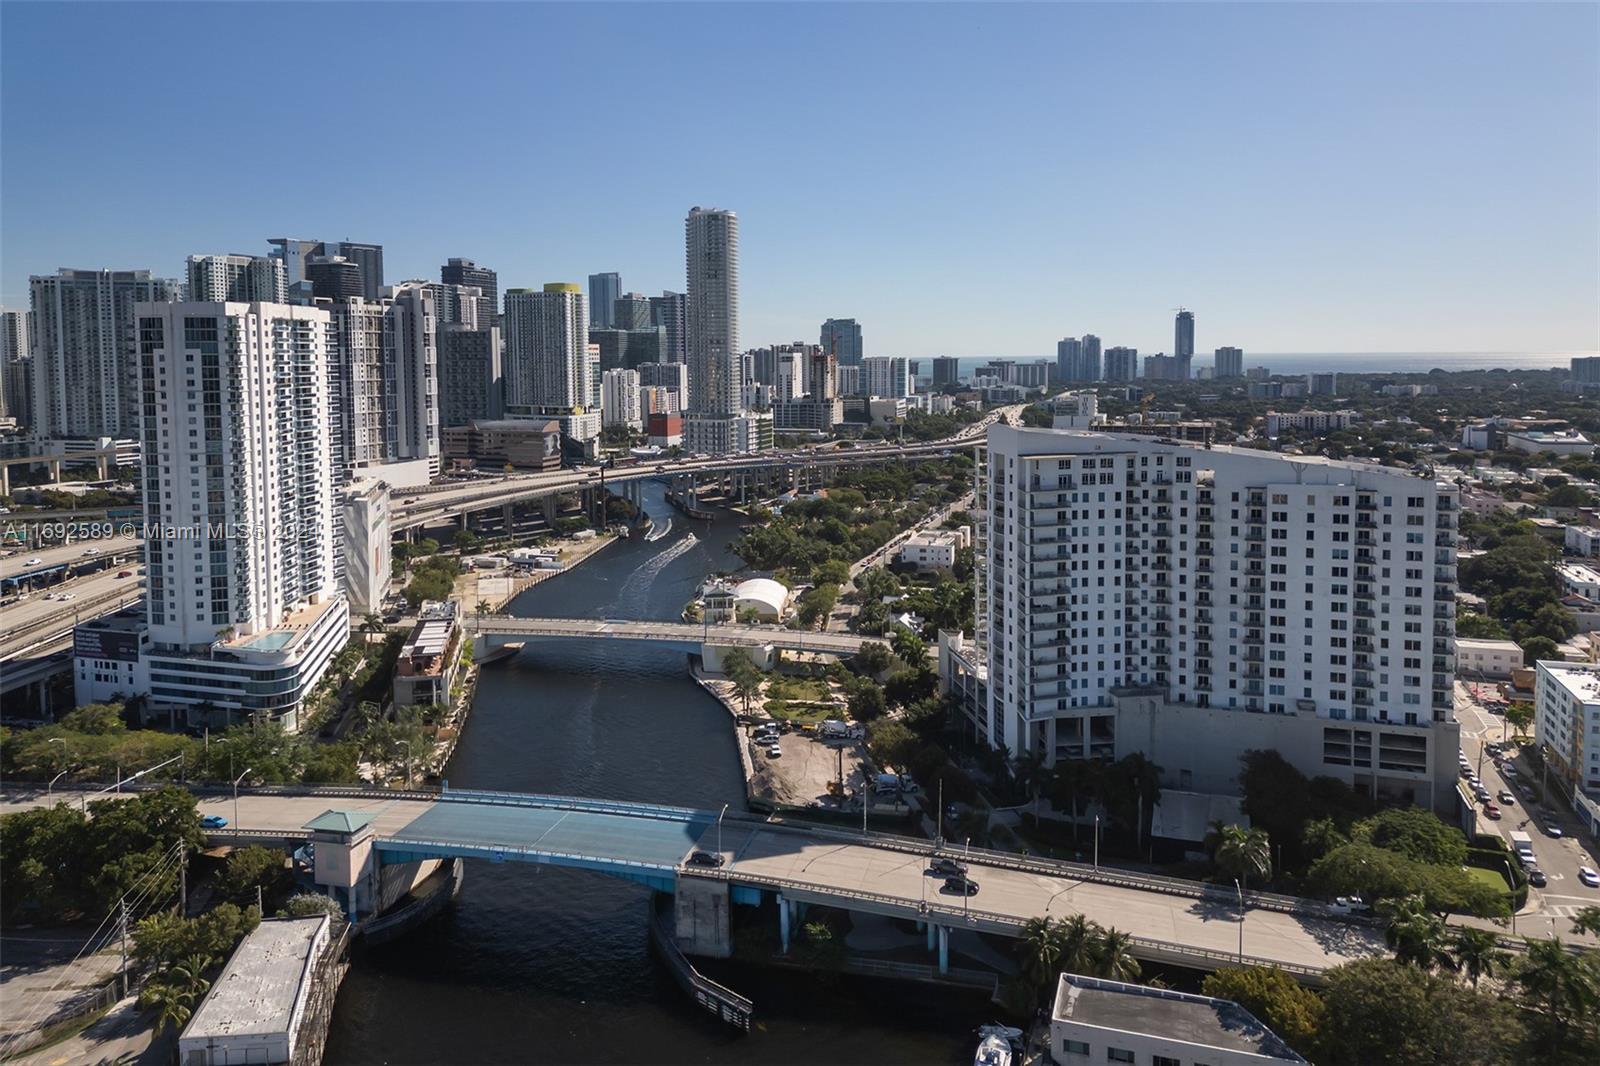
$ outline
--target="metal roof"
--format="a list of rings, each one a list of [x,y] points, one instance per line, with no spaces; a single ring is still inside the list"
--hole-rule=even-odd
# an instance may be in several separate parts
[[[330,809],[307,823],[304,828],[314,831],[353,833],[368,825],[373,819],[373,814],[369,812],[351,811]]]

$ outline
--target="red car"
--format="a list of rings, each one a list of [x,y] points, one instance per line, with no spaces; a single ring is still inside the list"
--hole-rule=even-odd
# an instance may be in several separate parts
[[[1487,803],[1484,807],[1484,814],[1489,818],[1495,820],[1501,819],[1502,815],[1501,809],[1493,803]]]

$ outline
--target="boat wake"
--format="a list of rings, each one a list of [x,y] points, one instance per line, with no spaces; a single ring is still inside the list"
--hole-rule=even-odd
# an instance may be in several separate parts
[[[670,516],[664,520],[658,521],[653,524],[651,529],[644,539],[647,544],[658,540],[667,535],[673,529],[673,522]]]

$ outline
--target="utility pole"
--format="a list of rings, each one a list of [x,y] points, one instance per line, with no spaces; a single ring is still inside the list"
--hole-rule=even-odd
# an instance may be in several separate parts
[[[263,887],[258,884],[257,888],[258,902],[257,907],[259,916],[264,916]]]
[[[187,851],[185,847],[181,852],[180,866],[179,870],[180,876],[180,917],[187,917]]]

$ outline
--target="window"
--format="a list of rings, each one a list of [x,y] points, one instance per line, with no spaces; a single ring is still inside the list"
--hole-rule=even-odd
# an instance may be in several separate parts
[[[1111,1062],[1128,1063],[1135,1063],[1134,1051],[1112,1047],[1107,1047],[1107,1061]]]
[[[1152,1055],[1152,1066],[1181,1066],[1181,1061],[1176,1058],[1159,1055]]]
[[[1063,1039],[1063,1052],[1066,1054],[1087,1056],[1089,1053],[1089,1045],[1085,1042],[1068,1039]]]

